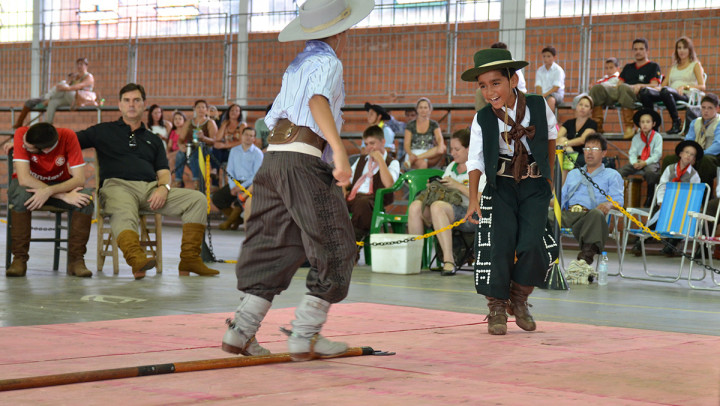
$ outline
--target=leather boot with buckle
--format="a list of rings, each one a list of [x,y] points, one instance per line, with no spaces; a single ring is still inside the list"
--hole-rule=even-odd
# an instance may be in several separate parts
[[[13,260],[10,266],[6,270],[6,277],[25,277],[27,270],[27,262],[29,258],[29,247],[31,235],[31,211],[25,211],[21,212],[13,210],[10,211],[11,219],[11,225],[10,230],[12,242],[11,251],[13,255]]]
[[[86,266],[84,260],[84,256],[86,252],[86,248],[89,237],[92,220],[90,215],[78,212],[74,212],[72,216],[68,246],[68,263],[67,274],[79,277],[92,277],[92,272]]]
[[[284,330],[285,334],[289,334],[288,341],[288,346],[292,361],[304,361],[321,358],[333,358],[346,352],[348,347],[345,343],[331,341],[320,335],[319,333],[327,318],[327,314],[330,307],[330,303],[317,297],[309,295],[305,295],[295,311],[296,319],[292,321],[293,331]]]
[[[528,309],[533,305],[527,304],[528,297],[533,291],[534,287],[517,284],[516,282],[512,281],[511,283],[510,298],[507,309],[509,314],[515,316],[515,322],[517,326],[526,331],[534,331],[536,328],[536,324]]]
[[[262,321],[271,307],[271,302],[258,296],[243,293],[242,299],[240,304],[236,310],[234,319],[227,319],[226,322],[228,329],[225,334],[222,341],[222,350],[234,354],[241,354],[247,356],[267,355],[271,352],[258,344],[255,335],[259,329]]]
[[[508,304],[508,300],[499,299],[490,297],[487,297],[488,303],[489,313],[484,320],[488,320],[488,333],[492,335],[505,335],[507,332],[507,321],[508,317],[506,311]]]

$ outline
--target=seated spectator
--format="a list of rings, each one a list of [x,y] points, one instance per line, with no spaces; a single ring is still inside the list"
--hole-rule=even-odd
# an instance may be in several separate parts
[[[483,96],[480,88],[477,88],[475,95],[475,108],[477,112],[484,107],[487,103]],[[524,93],[527,93],[527,88],[526,81],[522,72],[522,68],[515,71],[518,77],[518,83],[516,88]],[[508,49],[507,45],[503,42],[496,42],[491,45],[490,48],[503,49]]]
[[[394,154],[396,150],[395,132],[388,126],[386,122],[391,120],[391,116],[382,106],[373,104],[366,102],[364,106],[367,113],[367,121],[370,126],[378,126],[383,130],[385,142],[385,148]],[[365,148],[364,140],[360,148]]]
[[[405,123],[397,120],[392,114],[388,113],[389,119],[385,121],[385,125],[392,131],[395,137],[393,144],[395,153],[399,152],[401,148],[399,144],[400,144],[402,137],[396,136],[399,134],[404,134],[405,127]]]
[[[677,145],[675,149],[675,153],[679,160],[676,164],[666,167],[659,181],[659,184],[655,193],[657,197],[656,201],[658,209],[662,204],[667,182],[701,183],[701,179],[697,171],[693,166],[695,162],[701,160],[703,156],[703,150],[699,144],[691,140],[684,140]]]
[[[717,125],[720,120],[718,113],[719,98],[714,94],[708,93],[701,100],[701,116],[690,123],[688,133],[684,140],[694,140],[705,150],[701,158],[697,158],[696,163],[694,166],[697,169],[702,182],[712,186],[716,175],[716,169],[719,163],[718,156],[720,153],[720,126]],[[662,164],[664,168],[677,162],[680,159],[675,155],[664,157]]]
[[[222,120],[221,114],[220,113],[216,106],[212,105],[208,105],[208,118],[209,118],[214,121],[217,127],[219,128],[221,124]]]
[[[169,134],[172,129],[172,123],[164,119],[164,113],[162,108],[158,105],[154,103],[148,110],[147,126],[150,131],[158,136],[162,140],[167,150],[167,143],[169,138]]]
[[[404,110],[404,121],[400,122],[399,120],[398,123],[402,126],[401,131],[395,132],[397,136],[398,135],[402,134],[403,137],[398,136],[396,139],[398,139],[398,143],[397,158],[398,162],[405,162],[406,154],[404,144],[404,137],[406,127],[409,122],[417,119],[417,111],[415,107],[411,107]]]
[[[593,85],[605,86],[610,88],[614,88],[618,86],[620,82],[619,75],[620,75],[618,59],[614,57],[606,58],[604,65],[604,73],[603,77],[597,80]],[[604,112],[605,106],[595,106],[593,102],[592,119],[598,124],[597,132],[603,134],[604,130],[602,127],[605,111]],[[577,96],[576,96],[574,101],[585,95],[583,93]]]
[[[197,100],[194,104],[193,110],[194,114],[192,119],[186,121],[183,127],[177,132],[181,135],[179,144],[181,153],[176,155],[175,178],[175,183],[173,187],[181,188],[186,186],[183,181],[183,174],[185,165],[189,165],[192,175],[195,189],[199,188],[198,182],[201,177],[201,172],[199,165],[198,151],[202,144],[208,147],[212,146],[215,142],[215,137],[218,130],[215,122],[208,117],[207,112],[208,106],[206,100]]]
[[[635,133],[633,126],[634,103],[638,100],[638,94],[642,88],[658,89],[661,81],[661,72],[658,64],[649,60],[648,55],[649,47],[646,38],[638,38],[633,41],[632,48],[635,62],[626,64],[619,76],[620,83],[615,87],[597,84],[592,87],[589,93],[593,100],[594,107],[592,118],[598,123],[598,130],[603,128],[604,115],[603,106],[613,106],[617,103],[621,104],[624,133],[624,138],[628,139],[633,137]]]
[[[579,167],[585,165],[583,150],[586,137],[597,129],[597,124],[590,117],[593,106],[592,99],[586,94],[582,94],[578,100],[574,108],[575,118],[565,121],[558,131],[557,145],[564,146],[566,154],[572,154]],[[563,177],[567,174],[567,170],[575,168],[571,164],[566,168],[564,168]]]
[[[94,83],[94,78],[92,74],[88,72],[88,62],[87,58],[80,58],[76,60],[76,72],[68,74],[67,80],[62,80],[52,88],[42,98],[36,99],[31,99],[25,102],[23,109],[19,115],[13,127],[16,129],[22,126],[27,115],[32,108],[40,108],[47,107],[45,117],[45,121],[49,123],[53,123],[55,113],[58,107],[63,106],[70,106],[72,109],[89,105],[97,106],[96,95],[93,91]]]
[[[600,85],[612,87],[616,86],[619,82],[619,76],[620,72],[618,68],[619,67],[617,58],[611,57],[605,61],[604,66],[604,75],[599,79],[592,84],[595,85],[601,84]],[[573,105],[576,105],[580,98],[587,95],[587,93],[581,93],[573,98]],[[604,108],[600,105],[598,111],[604,116]],[[598,133],[603,133],[602,129],[598,129]]]
[[[417,109],[415,107],[412,107],[405,109],[404,114],[406,124],[407,123],[411,121],[416,120],[418,115]]]
[[[446,148],[442,134],[438,123],[430,118],[432,110],[432,105],[429,99],[423,97],[419,99],[416,105],[417,115],[416,119],[407,123],[405,133],[404,147],[406,155],[405,165],[406,169],[422,169],[437,166],[441,164],[446,152]]]
[[[215,142],[213,143],[212,154],[215,159],[211,159],[211,166],[212,170],[211,174],[213,186],[218,186],[218,171],[222,165],[227,164],[231,148],[241,144],[241,136],[243,129],[247,127],[246,123],[242,121],[242,111],[239,105],[233,103],[222,116],[220,127],[215,136]]]
[[[168,136],[167,155],[169,163],[169,168],[175,168],[176,156],[180,148],[179,143],[179,137],[178,130],[182,128],[186,120],[185,114],[179,111],[175,111],[173,114],[171,130]]]
[[[351,168],[353,173],[346,197],[347,207],[352,216],[351,220],[355,234],[356,241],[363,241],[369,232],[375,203],[375,193],[378,189],[391,187],[399,177],[400,169],[398,161],[393,159],[385,148],[386,142],[384,138],[384,131],[378,126],[370,126],[363,132],[363,140],[366,145],[367,154],[361,155]],[[384,204],[392,204],[393,194],[386,194]]]
[[[252,198],[232,180],[237,180],[248,193],[252,194],[252,186],[253,180],[263,160],[263,152],[254,144],[256,132],[252,127],[244,127],[241,136],[241,144],[233,147],[230,151],[227,169],[227,184],[211,195],[211,199],[214,205],[225,215],[226,220],[218,226],[222,230],[230,229],[235,230],[243,223],[243,202],[245,205],[245,219],[250,214]]]
[[[565,71],[555,62],[556,50],[553,46],[546,46],[542,51],[543,65],[537,70],[535,80],[535,93],[543,96],[546,100],[551,111],[555,112],[557,105],[563,101],[565,88]]]
[[[628,155],[629,155],[629,163],[619,169],[620,175],[624,178],[630,175],[637,174],[642,174],[647,184],[647,199],[644,206],[648,207],[652,200],[652,191],[654,191],[660,177],[660,159],[662,158],[663,144],[662,136],[657,130],[661,119],[659,114],[655,110],[649,109],[642,109],[635,114],[633,119],[635,124],[639,127],[637,134],[633,137]]]
[[[458,204],[452,204],[441,200],[437,200],[428,204],[418,200],[412,202],[409,207],[408,214],[408,230],[409,234],[423,235],[425,226],[432,226],[434,230],[439,230],[465,217],[467,210],[469,198],[469,178],[466,164],[468,159],[470,132],[467,128],[456,132],[452,136],[450,142],[450,153],[453,157],[453,161],[448,166],[440,181],[444,187],[459,191],[462,196],[462,202]],[[453,252],[452,241],[452,231],[436,234],[443,254],[443,265],[442,276],[454,275],[457,269]],[[474,232],[477,226],[467,221],[456,228],[462,232]],[[479,184],[479,190],[483,190],[485,186],[485,175],[482,173]]]
[[[684,129],[677,110],[676,101],[688,102],[689,98],[689,91],[692,89],[705,90],[703,68],[697,58],[692,41],[686,37],[682,37],[675,42],[674,61],[669,74],[662,79],[661,89],[651,88],[644,88],[638,94],[639,99],[645,109],[654,109],[653,104],[662,101],[667,109],[672,121],[672,126],[667,134],[678,134]]]
[[[31,213],[46,204],[73,212],[69,230],[67,274],[82,277],[91,277],[92,273],[85,265],[84,260],[94,209],[92,201],[92,190],[83,188],[85,181],[83,156],[76,135],[72,130],[54,127],[48,123],[39,123],[29,127],[19,127],[14,135],[13,144],[7,143],[3,146],[6,154],[13,148],[14,173],[8,187],[8,202],[12,207],[9,214],[12,222],[10,229],[13,259],[10,267],[6,269],[6,277],[24,277],[26,274],[31,234]]]
[[[104,210],[109,216],[113,235],[136,279],[142,279],[148,270],[155,266],[156,258],[147,258],[145,250],[141,247],[138,234],[139,210],[155,211],[165,216],[181,217],[183,225],[179,269],[180,276],[196,273],[202,276],[217,275],[218,271],[208,268],[203,262],[200,255],[207,221],[207,202],[202,193],[192,190],[172,189],[170,185],[170,173],[165,151],[159,138],[148,131],[142,121],[146,95],[142,85],[131,83],[124,86],[119,93],[119,109],[122,115],[118,121],[100,123],[77,133],[81,148],[95,148],[98,163],[100,167],[99,196],[104,205]]]
[[[584,268],[588,274],[595,271],[589,265],[593,263],[594,256],[603,251],[609,232],[606,216],[612,206],[576,168],[569,172],[567,179],[562,188],[561,219],[562,226],[571,228],[574,236],[580,245],[580,252],[570,266]],[[587,135],[584,150],[586,165],[582,168],[602,190],[606,191],[613,200],[619,203],[623,201],[624,193],[624,184],[621,175],[613,169],[607,168],[601,163],[607,152],[607,141],[598,133]],[[551,210],[550,217],[555,218]]]
[[[666,167],[660,179],[659,184],[655,192],[656,198],[656,203],[653,212],[649,213],[651,219],[647,222],[651,229],[654,229],[654,224],[657,222],[659,210],[663,202],[667,182],[701,183],[701,180],[697,170],[692,166],[703,157],[703,151],[699,144],[691,140],[687,140],[679,143],[675,149],[675,155],[679,160],[674,164]],[[676,239],[665,239],[671,246],[665,245],[661,252],[668,256],[674,256],[676,251],[672,247],[676,246],[682,240]],[[642,255],[642,250],[639,239],[632,248],[633,253],[637,256]]]
[[[256,145],[264,151],[267,149],[268,143],[267,139],[270,133],[269,129],[265,123],[264,118],[266,117],[261,117],[255,121],[254,127],[257,135],[256,140]],[[266,116],[272,107],[272,102],[266,108],[265,112]]]

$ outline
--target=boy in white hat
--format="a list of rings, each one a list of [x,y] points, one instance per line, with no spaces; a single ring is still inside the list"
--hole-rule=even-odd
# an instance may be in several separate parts
[[[264,121],[272,131],[268,137],[269,146],[262,164],[254,179],[253,212],[247,222],[246,236],[236,270],[241,300],[222,342],[222,350],[243,355],[264,355],[270,352],[258,344],[255,335],[274,298],[288,287],[296,271],[307,257],[311,265],[306,282],[308,292],[297,307],[288,344],[292,359],[298,361],[336,356],[347,351],[347,344],[330,341],[319,335],[331,304],[343,300],[347,294],[356,252],[353,230],[341,189],[350,183],[351,169],[347,155],[340,138],[341,112],[345,96],[342,77],[343,67],[339,58],[346,44],[348,29],[365,18],[374,8],[374,0],[308,0],[300,7],[299,14],[279,35],[279,42],[306,40],[305,48],[290,64],[283,76],[282,87]]]

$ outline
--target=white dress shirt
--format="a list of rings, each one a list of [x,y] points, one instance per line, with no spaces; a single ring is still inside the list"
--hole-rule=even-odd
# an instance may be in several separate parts
[[[471,127],[471,135],[468,160],[467,164],[468,172],[475,170],[479,170],[485,174],[485,164],[483,154],[483,145],[482,130],[477,121],[477,112],[473,119]],[[513,156],[515,140],[510,140],[510,144],[511,150],[505,142],[502,133],[511,129],[503,121],[498,118],[497,120],[499,129],[499,154]],[[545,102],[545,108],[547,124],[548,138],[550,140],[557,139],[558,134],[556,117]],[[530,126],[530,110],[526,105],[524,118],[520,124],[524,127]],[[502,108],[508,111],[508,116],[515,120],[517,105],[517,97],[513,109]],[[525,146],[530,156],[533,152],[529,147],[526,136],[523,136],[520,140]]]
[[[399,162],[396,160],[392,160],[388,168],[394,183],[399,178],[400,170]],[[371,193],[370,188],[370,181],[371,177],[367,177],[358,189],[358,193],[368,194]],[[373,159],[368,155],[366,163],[361,174],[361,176],[368,172],[369,168],[369,161]],[[353,179],[359,162],[359,158],[351,167],[353,175]],[[373,176],[379,172],[379,166],[376,166],[373,172]],[[383,159],[386,160],[387,158],[387,150],[383,155]]]
[[[555,86],[559,88],[556,92],[561,100],[564,96],[565,83],[565,71],[556,63],[554,61],[549,70],[547,69],[544,64],[536,71],[535,87],[540,86],[544,94]]]
[[[315,95],[321,95],[327,98],[339,134],[342,124],[342,114],[341,109],[344,104],[345,95],[343,81],[343,66],[331,46],[320,40],[311,40],[306,42],[305,48],[291,63],[283,75],[281,89],[265,119],[266,126],[272,130],[279,119],[286,118],[296,125],[308,127],[323,138],[326,138],[313,118],[309,106],[309,100]]]

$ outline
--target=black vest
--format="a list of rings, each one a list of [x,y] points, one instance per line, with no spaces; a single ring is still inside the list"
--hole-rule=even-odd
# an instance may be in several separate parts
[[[535,126],[535,135],[532,141],[528,139],[529,148],[544,178],[553,179],[548,159],[548,136],[545,100],[541,96],[526,94],[526,103],[530,113],[530,125]],[[485,164],[486,183],[495,188],[495,182],[499,157],[499,139],[500,135],[497,117],[492,110],[492,106],[488,104],[477,112],[477,121],[481,128],[483,140],[483,156]]]
[[[349,184],[348,190],[352,190],[352,189],[358,181],[362,175],[368,159],[368,155],[366,154],[360,156],[355,170],[355,174],[350,185]],[[380,175],[379,170],[373,177],[373,190],[370,192],[374,195],[378,189],[384,188]],[[386,193],[383,198],[383,202],[384,206],[386,206],[393,203],[394,199],[393,193]],[[390,165],[393,160],[389,152],[386,158],[386,165]]]

